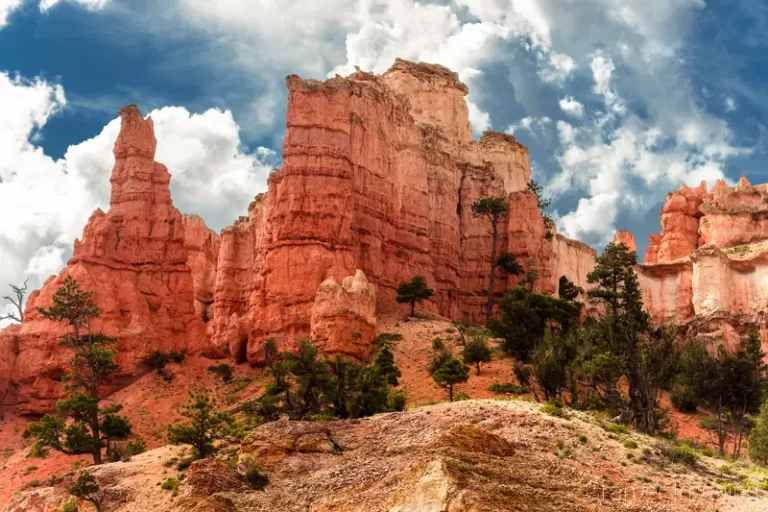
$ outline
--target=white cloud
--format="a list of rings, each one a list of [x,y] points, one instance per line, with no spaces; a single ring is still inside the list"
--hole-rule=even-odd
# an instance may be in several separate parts
[[[119,131],[119,119],[113,120],[94,138],[69,147],[63,159],[55,160],[47,155],[38,144],[37,132],[67,104],[62,87],[39,79],[30,81],[0,73],[0,160],[0,217],[6,220],[0,224],[0,291],[4,290],[7,283],[17,283],[29,276],[31,289],[39,287],[46,277],[62,268],[71,253],[73,240],[79,237],[88,218],[95,208],[108,209],[110,194],[109,177],[114,162],[112,147]],[[167,165],[172,175],[171,188],[175,204],[182,212],[199,213],[212,228],[220,229],[247,211],[247,206],[256,194],[265,190],[267,177],[271,167],[266,163],[275,155],[261,147],[254,153],[246,153],[241,146],[238,126],[229,111],[211,110],[195,115],[180,107],[166,107],[152,112],[158,144],[156,159]]]
[[[539,73],[540,77],[546,82],[551,82],[562,86],[567,79],[572,75],[576,68],[576,64],[574,60],[567,55],[554,52],[550,54],[548,66],[544,67]]]
[[[12,12],[22,4],[22,0],[0,0],[0,29],[4,27],[8,22],[9,17]]]
[[[725,110],[728,112],[732,112],[736,111],[737,107],[735,99],[731,97],[727,97],[724,102]]]
[[[40,0],[39,6],[41,11],[44,12],[63,1],[67,1],[78,4],[89,9],[95,10],[103,8],[108,4],[109,4],[111,0]]]
[[[513,135],[521,130],[525,130],[536,136],[537,132],[542,133],[546,131],[552,124],[553,120],[546,116],[541,117],[524,117],[517,123],[508,126],[505,132],[508,134]]]
[[[584,105],[575,99],[571,96],[566,96],[559,101],[559,105],[562,111],[570,116],[578,118],[584,116]]]
[[[472,102],[468,102],[469,120],[474,134],[479,135],[488,130],[490,130],[491,126],[490,116],[488,112],[485,112],[479,109],[476,104]]]

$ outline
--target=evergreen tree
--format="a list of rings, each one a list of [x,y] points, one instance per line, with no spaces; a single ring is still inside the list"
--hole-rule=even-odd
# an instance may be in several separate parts
[[[470,341],[466,343],[463,352],[463,359],[466,364],[475,366],[477,375],[480,375],[480,367],[481,363],[487,363],[491,361],[492,357],[491,351],[487,343],[486,337],[483,335],[475,335]]]
[[[523,285],[527,285],[530,291],[533,291],[535,287],[535,284],[538,278],[538,271],[534,267],[537,261],[533,258],[527,258],[526,263],[526,268],[523,279],[521,281]]]
[[[101,314],[93,299],[92,293],[84,291],[71,276],[67,276],[52,298],[52,307],[38,309],[42,317],[49,320],[67,323],[72,330],[61,337],[61,345],[72,350],[73,357],[70,363],[70,371],[64,379],[67,398],[56,402],[57,415],[47,415],[38,423],[31,424],[24,433],[24,438],[36,438],[35,449],[38,453],[45,453],[48,447],[71,454],[91,453],[95,464],[102,463],[102,448],[107,447],[107,456],[111,455],[113,443],[125,439],[130,435],[131,427],[127,419],[119,414],[121,405],[99,408],[100,395],[99,386],[105,378],[119,370],[114,361],[116,351],[110,347],[116,339],[92,332],[91,322]]]
[[[582,288],[577,286],[572,282],[564,275],[559,278],[558,295],[561,299],[572,302],[582,293],[585,291]]]
[[[395,387],[399,384],[399,378],[401,377],[401,373],[398,367],[396,366],[394,357],[387,343],[383,343],[373,365],[376,372],[384,378],[388,385]]]
[[[278,351],[277,347],[276,342],[273,338],[269,338],[265,340],[264,351],[264,361],[266,367],[271,367],[273,363],[277,359],[278,355]]]
[[[433,295],[433,290],[427,286],[426,279],[422,276],[417,275],[412,278],[410,282],[406,283],[402,283],[398,286],[396,299],[398,303],[410,303],[411,307],[410,315],[411,317],[415,316],[415,304],[429,298]]]
[[[68,488],[68,493],[76,497],[89,502],[94,505],[97,512],[104,512],[103,504],[105,497],[105,493],[101,488],[92,474],[86,471],[80,471],[76,480],[72,486]]]
[[[328,367],[327,363],[319,359],[320,352],[314,344],[308,339],[300,340],[297,354],[286,354],[286,363],[293,380],[296,389],[291,399],[294,410],[289,414],[296,419],[308,419],[313,415],[322,413],[330,402],[334,389],[333,375]]]
[[[558,334],[549,324],[545,330],[543,340],[535,349],[533,360],[533,374],[547,401],[558,397],[566,387],[568,362],[567,352]]]
[[[751,460],[757,464],[764,466],[768,466],[768,400],[762,404],[757,420],[756,425],[749,436],[749,453]]]
[[[528,185],[528,190],[533,193],[537,201],[537,206],[542,216],[542,217],[546,231],[545,237],[550,240],[553,236],[552,230],[554,226],[554,221],[545,211],[551,204],[551,200],[543,197],[543,189],[537,182],[532,179]]]
[[[486,318],[487,322],[491,320],[493,307],[493,299],[495,291],[495,275],[497,263],[498,224],[503,217],[507,215],[509,208],[506,198],[503,196],[499,197],[488,197],[477,200],[472,205],[472,213],[474,217],[483,217],[489,220],[491,224],[492,246],[490,266],[490,278],[486,311]]]
[[[447,348],[439,337],[433,340],[432,347],[432,355],[429,363],[428,364],[428,371],[430,375],[433,375],[445,362],[453,357],[452,352]]]
[[[179,414],[188,420],[168,426],[168,441],[173,444],[188,444],[194,448],[196,458],[203,459],[215,453],[215,441],[226,437],[234,423],[234,418],[228,413],[217,410],[217,403],[209,394],[208,390],[203,390],[196,392],[190,392],[191,401],[180,408]]]
[[[514,254],[504,251],[498,257],[496,262],[496,266],[502,269],[511,275],[519,275],[523,272],[523,268],[518,262]]]
[[[621,366],[623,374],[627,377],[629,392],[629,403],[625,416],[640,432],[652,434],[656,431],[655,411],[657,404],[653,387],[642,371],[641,335],[649,331],[648,315],[643,308],[642,298],[634,268],[637,256],[623,244],[610,243],[597,259],[596,265],[586,278],[588,282],[597,286],[587,293],[593,299],[604,304],[606,308],[607,341],[609,349]]]
[[[462,362],[455,358],[451,357],[440,366],[432,375],[433,379],[438,386],[449,389],[449,399],[452,403],[454,395],[454,386],[459,383],[467,382],[469,375],[469,367]]]
[[[564,333],[577,325],[580,314],[580,307],[567,301],[544,294],[534,292],[527,288],[518,286],[510,289],[505,293],[499,305],[500,319],[492,321],[489,325],[490,329],[497,337],[502,338],[501,347],[506,354],[517,358],[523,361],[529,361],[536,347],[543,339],[546,326],[553,322],[558,324]]]

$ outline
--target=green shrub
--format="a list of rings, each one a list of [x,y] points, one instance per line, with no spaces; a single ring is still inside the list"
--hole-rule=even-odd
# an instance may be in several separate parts
[[[179,482],[179,479],[168,477],[161,485],[161,489],[166,490],[178,491]]]
[[[146,444],[144,440],[140,438],[136,438],[135,440],[126,443],[124,451],[122,455],[122,460],[128,460],[135,455],[137,455],[146,452]]]
[[[563,418],[568,418],[568,415],[559,399],[550,399],[545,405],[540,408],[541,412],[553,416]]]
[[[223,381],[223,382],[228,383],[232,381],[234,373],[234,370],[232,366],[226,363],[221,363],[217,365],[212,365],[208,367],[208,371],[215,374],[215,376]]]
[[[513,368],[513,372],[515,376],[518,381],[522,386],[526,387],[530,385],[531,376],[531,372],[530,368],[520,363],[516,363]]]
[[[402,334],[396,333],[385,332],[377,335],[375,339],[376,343],[381,344],[388,344],[403,340]]]
[[[468,400],[471,398],[468,393],[467,393],[463,391],[457,391],[454,397],[454,401],[463,401]]]
[[[662,455],[671,461],[691,465],[695,465],[699,457],[699,455],[692,446],[685,444],[676,444],[669,442],[665,442],[660,444],[659,448]]]
[[[688,387],[675,389],[670,396],[673,405],[679,412],[691,413],[696,411],[698,403],[698,397],[694,391]]]
[[[631,449],[635,449],[638,448],[638,444],[633,440],[626,440],[623,444],[625,448]]]
[[[517,395],[526,393],[528,390],[524,387],[515,383],[507,382],[500,383],[494,382],[488,386],[488,390],[494,394],[498,394]]]
[[[253,489],[258,490],[262,490],[269,484],[269,479],[258,464],[254,463],[250,463],[247,468],[244,477],[245,482]]]
[[[765,466],[768,465],[768,401],[766,401],[761,408],[754,428],[749,436],[749,453],[751,460],[757,464]]]
[[[713,457],[713,458],[717,456],[717,452],[712,448],[707,446],[704,447],[700,448],[699,452],[700,451],[702,455],[709,457]]]
[[[728,483],[723,486],[722,491],[724,493],[732,496],[739,495],[740,495],[742,491],[740,487],[733,483]]]
[[[607,423],[602,427],[607,431],[616,434],[629,434],[629,428],[626,424],[612,423]]]
[[[177,469],[180,471],[184,471],[188,469],[189,467],[197,458],[193,456],[183,457],[177,464]]]
[[[390,411],[405,411],[407,406],[407,399],[404,393],[398,392],[390,392],[388,398],[388,406]]]
[[[78,508],[77,499],[73,498],[61,502],[60,512],[78,512]]]
[[[169,358],[175,363],[179,364],[183,362],[185,358],[186,354],[185,350],[178,352],[174,350],[169,353]]]
[[[588,440],[587,436],[583,434],[579,434],[578,437],[579,442],[583,444],[585,444],[589,441]]]
[[[158,371],[164,369],[168,362],[170,358],[168,354],[161,351],[154,351],[149,357],[149,362],[152,368]]]

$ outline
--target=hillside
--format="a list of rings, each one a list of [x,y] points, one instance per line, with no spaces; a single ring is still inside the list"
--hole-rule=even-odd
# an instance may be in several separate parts
[[[190,467],[176,492],[161,489],[161,483],[180,474],[172,465],[181,449],[164,447],[139,455],[129,462],[108,464],[95,469],[94,474],[107,490],[109,512],[179,511],[368,511],[543,511],[756,511],[768,508],[768,492],[757,490],[768,476],[703,456],[692,466],[673,461],[659,440],[632,434],[607,433],[600,421],[587,414],[573,412],[568,420],[541,414],[539,405],[521,400],[472,400],[424,407],[357,420],[312,423],[280,421],[264,425],[251,433],[241,446],[226,447],[222,453],[259,458],[271,481],[265,491],[246,491],[232,466],[225,463],[197,462]],[[7,511],[58,512],[67,476],[58,485],[15,495]]]

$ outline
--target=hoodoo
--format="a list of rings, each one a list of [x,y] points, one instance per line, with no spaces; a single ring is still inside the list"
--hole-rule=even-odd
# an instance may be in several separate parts
[[[289,96],[282,168],[269,176],[268,191],[256,197],[245,215],[217,236],[197,216],[182,216],[173,205],[168,187],[170,175],[164,166],[153,161],[156,145],[151,119],[144,119],[134,105],[121,110],[122,128],[115,146],[111,209],[93,213],[66,269],[30,297],[25,324],[0,334],[0,342],[10,355],[1,359],[0,397],[27,412],[44,412],[57,396],[66,355],[60,353],[56,339],[61,328],[39,318],[35,308],[47,305],[63,277],[72,274],[103,308],[100,329],[119,338],[123,376],[135,375],[147,370],[146,360],[151,351],[176,349],[262,365],[264,340],[272,337],[280,350],[292,350],[300,338],[315,335],[325,350],[365,359],[372,346],[377,312],[394,308],[397,285],[421,274],[436,293],[424,307],[447,318],[483,321],[490,273],[491,235],[484,220],[472,217],[472,203],[483,197],[504,197],[510,209],[499,234],[498,250],[509,252],[539,273],[535,288],[554,294],[562,274],[582,287],[595,261],[593,249],[555,233],[548,235],[534,195],[528,189],[530,170],[528,150],[510,135],[487,131],[478,142],[472,136],[465,96],[469,91],[454,72],[440,66],[399,60],[382,76],[361,72],[320,82],[289,76],[286,81]],[[500,294],[519,279],[498,270],[495,293]]]

